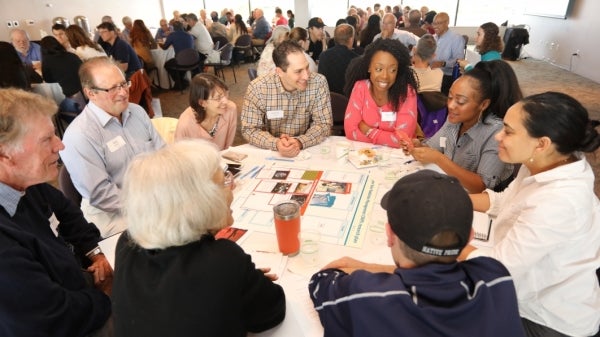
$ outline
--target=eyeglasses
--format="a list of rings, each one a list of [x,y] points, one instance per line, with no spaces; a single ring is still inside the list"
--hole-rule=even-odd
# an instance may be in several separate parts
[[[222,95],[212,98],[208,98],[208,100],[217,101],[217,102],[221,102],[228,99],[228,92],[224,92]]]
[[[93,87],[90,89],[97,90],[107,92],[108,94],[113,95],[117,94],[121,89],[128,89],[131,85],[131,81],[126,81],[107,89],[97,87]]]
[[[224,177],[223,186],[226,187],[232,188],[234,180],[234,175],[229,171],[227,165],[224,170]]]

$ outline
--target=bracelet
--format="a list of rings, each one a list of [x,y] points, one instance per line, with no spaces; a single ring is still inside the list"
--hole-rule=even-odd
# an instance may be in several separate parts
[[[85,254],[86,256],[87,257],[91,259],[91,258],[95,256],[103,253],[100,247],[98,246],[92,249],[92,250]]]
[[[374,129],[372,128],[371,128],[364,134],[368,137],[369,137],[371,133],[372,133]]]

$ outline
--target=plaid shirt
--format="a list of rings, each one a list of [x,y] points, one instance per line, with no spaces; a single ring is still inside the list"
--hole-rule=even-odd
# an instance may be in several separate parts
[[[306,90],[290,92],[285,90],[278,75],[274,72],[260,77],[250,83],[247,90],[241,114],[241,129],[243,137],[252,145],[262,148],[277,151],[276,143],[281,134],[287,134],[298,139],[304,148],[318,144],[328,137],[332,124],[332,117],[330,97],[327,81],[323,75],[311,72]],[[267,119],[267,111],[283,111],[283,118]]]

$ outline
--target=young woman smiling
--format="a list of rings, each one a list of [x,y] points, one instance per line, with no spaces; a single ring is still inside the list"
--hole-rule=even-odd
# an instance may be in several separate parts
[[[433,163],[439,166],[446,174],[455,176],[470,193],[482,192],[485,188],[493,188],[510,179],[513,169],[511,164],[503,163],[498,157],[498,145],[493,136],[502,129],[502,118],[510,105],[515,103],[522,97],[516,77],[510,65],[502,61],[482,62],[454,82],[448,95],[448,117],[441,129],[422,145],[419,141],[413,140],[415,148],[407,148],[415,159],[425,164]]]
[[[347,69],[345,92],[350,98],[346,111],[344,126],[346,136],[348,139],[399,148],[407,138],[413,138],[417,127],[417,99],[416,92],[417,84],[411,67],[411,62],[408,50],[403,44],[398,41],[389,39],[379,39],[367,47],[364,56],[353,60]]]

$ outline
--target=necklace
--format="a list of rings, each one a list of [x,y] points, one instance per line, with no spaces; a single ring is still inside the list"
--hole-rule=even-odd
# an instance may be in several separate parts
[[[218,126],[219,121],[220,119],[220,115],[218,115],[216,121],[211,129],[212,130],[207,130],[210,137],[214,137],[216,133]]]

